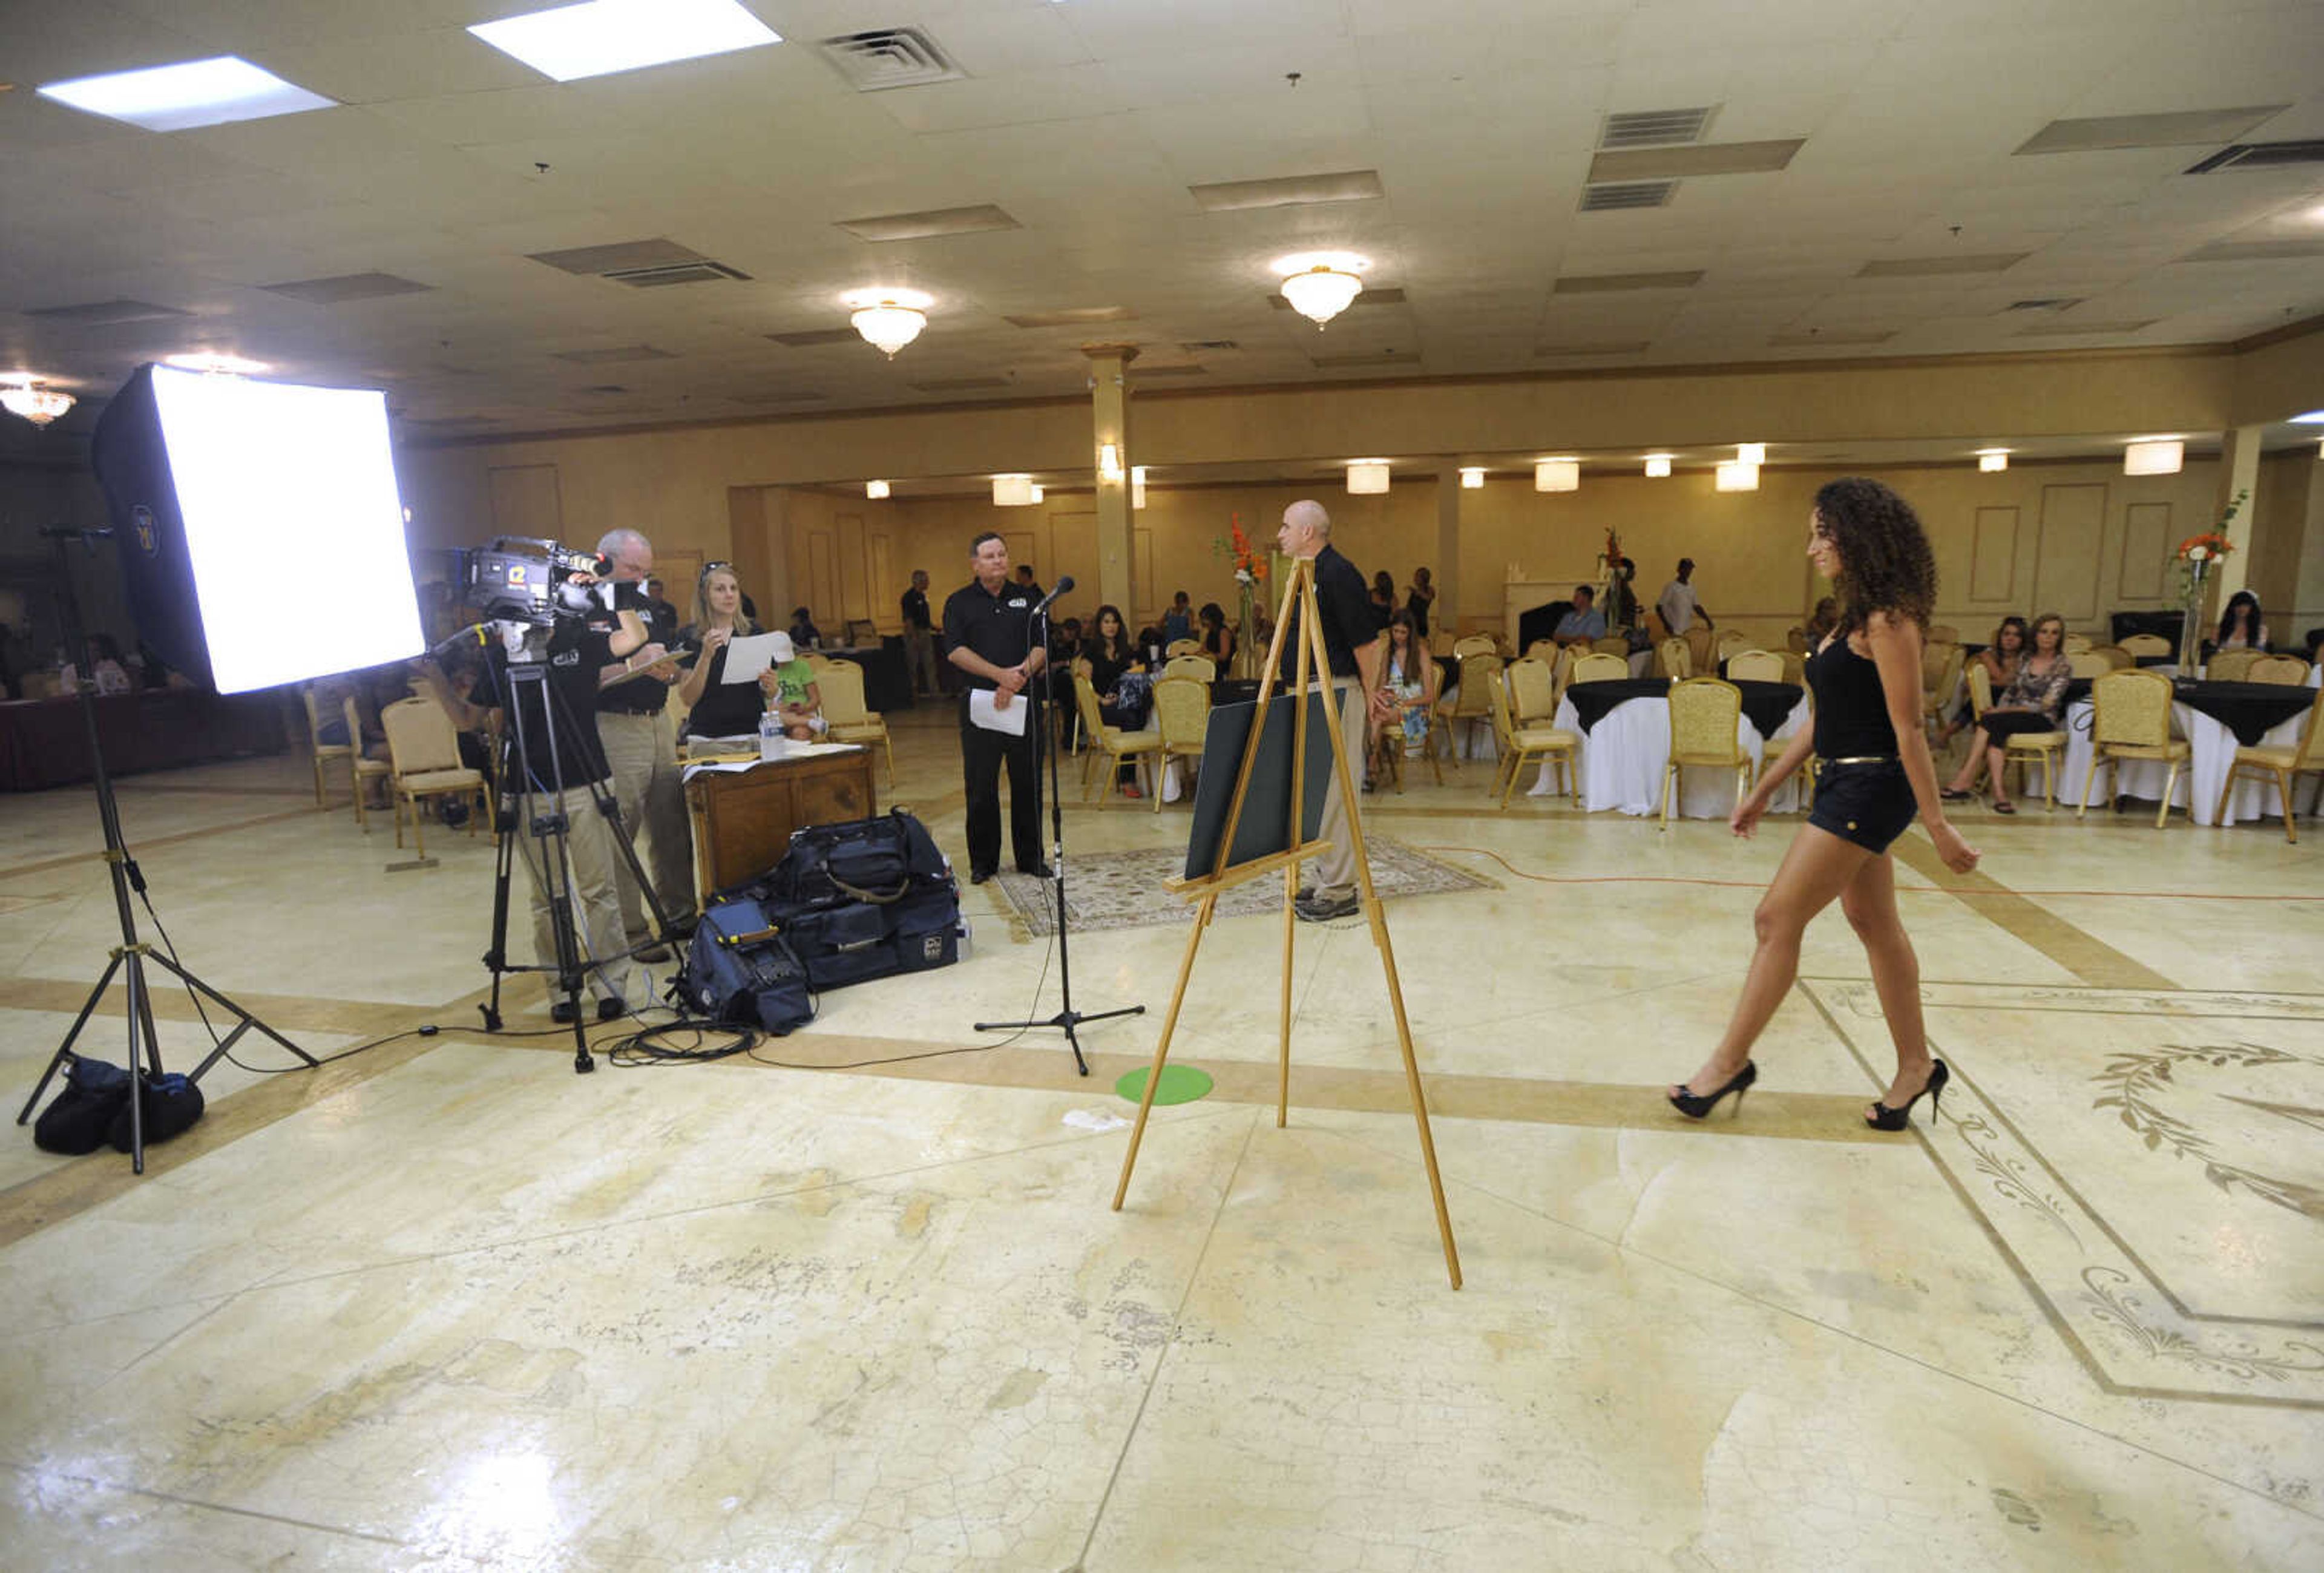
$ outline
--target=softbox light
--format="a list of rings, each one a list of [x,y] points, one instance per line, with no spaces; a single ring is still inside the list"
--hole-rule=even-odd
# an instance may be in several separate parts
[[[383,393],[234,378],[147,365],[110,402],[93,432],[92,459],[115,532],[132,611],[141,635],[173,667],[226,694],[248,691],[420,655],[426,646],[407,552]]]

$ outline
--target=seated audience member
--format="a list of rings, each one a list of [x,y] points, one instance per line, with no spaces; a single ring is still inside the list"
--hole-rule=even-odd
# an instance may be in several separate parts
[[[1167,658],[1167,637],[1163,624],[1157,623],[1148,625],[1139,632],[1133,646],[1148,671],[1158,670]]]
[[[2218,651],[2246,649],[2264,651],[2270,648],[2268,627],[2264,619],[2259,600],[2251,590],[2236,591],[2225,606],[2215,646]]]
[[[1202,652],[1213,661],[1216,678],[1228,676],[1236,646],[1235,635],[1226,625],[1222,608],[1218,603],[1204,603],[1198,614]]]
[[[751,682],[724,682],[727,646],[733,638],[761,632],[742,610],[739,582],[730,564],[713,562],[706,565],[698,581],[694,607],[695,621],[678,633],[678,648],[692,659],[678,689],[680,701],[689,708],[683,730],[689,736],[706,737],[755,736],[764,706],[760,689]]]
[[[1117,607],[1109,603],[1099,607],[1093,632],[1082,649],[1082,658],[1089,662],[1091,686],[1099,698],[1102,717],[1106,724],[1131,732],[1142,728],[1151,698],[1149,668],[1143,651],[1129,640],[1122,617]],[[1120,770],[1126,795],[1138,796],[1133,765],[1126,761]]]
[[[1387,702],[1372,709],[1368,717],[1369,745],[1364,790],[1371,790],[1377,779],[1388,768],[1388,752],[1392,750],[1407,758],[1418,755],[1424,749],[1429,727],[1429,716],[1437,697],[1439,673],[1435,660],[1417,633],[1416,623],[1406,611],[1396,612],[1387,629],[1387,647],[1381,658],[1380,691]]]
[[[2062,650],[2065,627],[2061,615],[2043,614],[2033,625],[2034,651],[2016,662],[2007,688],[1978,720],[1966,757],[1954,781],[1940,792],[1946,800],[1966,800],[1981,763],[1988,769],[1993,810],[1998,814],[2015,814],[2015,805],[2005,796],[2005,744],[2009,737],[2024,733],[2060,730],[2065,692],[2072,676],[2071,660]]]
[[[1175,592],[1172,605],[1160,625],[1165,646],[1178,640],[1194,637],[1193,611],[1188,592],[1181,589]]]
[[[1608,630],[1604,615],[1594,607],[1594,590],[1590,585],[1576,586],[1570,608],[1562,615],[1553,630],[1553,639],[1562,648],[1580,639],[1595,640],[1606,636]]]
[[[117,641],[109,634],[99,632],[87,635],[88,651],[90,660],[90,675],[100,696],[132,693],[135,685],[124,665]],[[68,662],[60,674],[65,692],[70,693],[76,690],[80,677],[78,666]]]
[[[1970,658],[1970,664],[1982,667],[1987,674],[1989,692],[1997,698],[2006,690],[2026,652],[2026,629],[2024,618],[2012,615],[2005,617],[1997,627],[1988,646]],[[1947,742],[1970,723],[1969,701],[1966,699],[1940,732],[1938,742]]]
[[[808,607],[802,606],[794,609],[788,633],[795,650],[816,649],[821,646],[822,636],[813,622]]]
[[[820,709],[820,694],[811,665],[798,654],[787,635],[778,635],[769,668],[758,674],[757,685],[764,704],[779,715],[785,736],[792,741],[809,742],[827,729]]]
[[[1810,652],[1815,651],[1838,625],[1839,617],[1838,603],[1835,597],[1827,596],[1819,599],[1813,611],[1803,628]],[[2022,637],[2022,620],[2019,626]]]

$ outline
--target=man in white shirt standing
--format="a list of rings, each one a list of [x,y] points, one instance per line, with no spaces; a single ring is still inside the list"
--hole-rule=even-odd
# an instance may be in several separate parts
[[[1707,630],[1713,625],[1711,617],[1702,606],[1690,580],[1695,563],[1691,558],[1682,558],[1677,565],[1676,575],[1663,589],[1657,601],[1657,610],[1670,636],[1683,636],[1698,619]]]

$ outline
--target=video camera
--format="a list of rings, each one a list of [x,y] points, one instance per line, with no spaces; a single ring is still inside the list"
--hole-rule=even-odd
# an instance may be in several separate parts
[[[605,587],[571,584],[571,575],[583,572],[602,578],[612,568],[606,558],[545,539],[501,537],[480,548],[454,550],[450,554],[450,582],[456,597],[476,608],[483,621],[527,623],[546,627],[563,618],[585,616],[593,602],[613,608],[642,604],[642,595],[635,586]],[[608,602],[604,591],[628,591],[635,599],[619,597]]]

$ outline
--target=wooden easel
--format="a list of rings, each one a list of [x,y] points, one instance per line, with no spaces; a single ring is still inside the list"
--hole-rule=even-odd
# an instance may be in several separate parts
[[[1426,1114],[1425,1096],[1384,913],[1372,880],[1348,751],[1332,688],[1314,586],[1313,559],[1296,559],[1268,651],[1253,726],[1243,753],[1214,866],[1208,875],[1164,882],[1172,893],[1200,902],[1139,1104],[1111,1208],[1121,1208],[1201,940],[1225,891],[1280,871],[1283,881],[1283,963],[1281,979],[1277,1128],[1286,1125],[1289,1070],[1296,898],[1300,864],[1329,849],[1328,840],[1298,841],[1304,834],[1305,770],[1310,704],[1305,699],[1313,673],[1323,676],[1324,709],[1338,785],[1355,855],[1360,900],[1382,964],[1450,1282],[1456,1291],[1462,1278]],[[1304,699],[1296,706],[1290,783],[1289,848],[1238,865],[1229,864],[1266,723],[1296,601],[1300,634],[1293,691]]]

